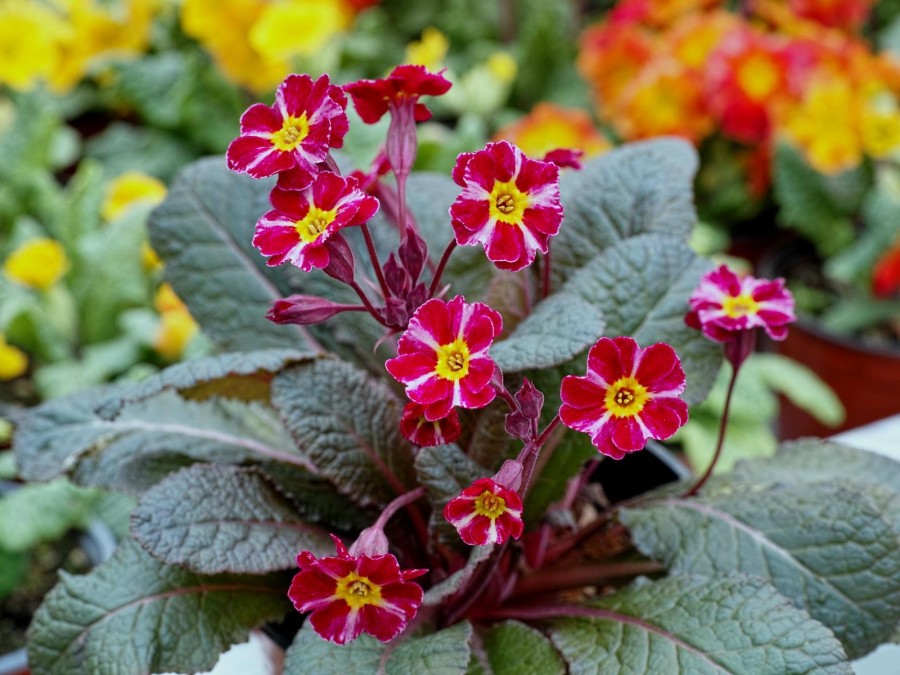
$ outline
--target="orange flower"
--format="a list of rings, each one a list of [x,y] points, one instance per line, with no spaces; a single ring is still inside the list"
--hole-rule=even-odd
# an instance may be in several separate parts
[[[739,20],[735,15],[725,11],[717,10],[712,12],[689,14],[677,22],[663,37],[663,52],[669,54],[689,69],[700,71],[705,69],[707,59],[725,35],[739,25]]]
[[[638,22],[658,28],[666,28],[683,16],[719,7],[724,4],[721,0],[624,0],[616,5],[610,15],[611,20],[618,22]]]
[[[874,0],[788,0],[788,6],[796,15],[813,21],[822,25],[850,32],[858,32],[867,19],[874,4]]]
[[[599,154],[609,149],[610,145],[606,138],[599,133],[587,113],[578,109],[563,108],[552,103],[543,102],[536,105],[528,115],[515,122],[498,130],[492,139],[493,141],[507,140],[516,145],[530,157],[543,157],[550,151],[561,148],[582,150],[587,157]]]
[[[626,24],[602,23],[588,28],[581,36],[581,49],[577,63],[579,71],[593,88],[600,114],[606,114],[606,107],[614,104],[622,92],[652,58],[654,54],[654,35],[637,25]]]
[[[705,106],[702,83],[679,63],[673,60],[662,60],[644,69],[621,96],[612,112],[612,122],[619,134],[628,141],[662,135],[676,135],[697,143],[713,131],[713,121]]]
[[[767,140],[772,132],[772,115],[779,100],[784,98],[789,85],[788,63],[782,44],[771,36],[744,28],[739,28],[727,34],[718,47],[711,55],[707,72],[707,88],[709,104],[712,112],[718,120],[723,133],[743,142],[755,143]]]

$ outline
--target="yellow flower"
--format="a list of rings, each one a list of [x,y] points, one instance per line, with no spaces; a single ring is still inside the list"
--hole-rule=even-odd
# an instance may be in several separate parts
[[[405,63],[424,66],[428,71],[437,71],[442,67],[449,47],[449,42],[446,36],[439,30],[433,27],[426,27],[422,33],[420,41],[412,42],[407,45]]]
[[[18,283],[35,289],[46,290],[55,284],[69,269],[69,261],[61,244],[57,241],[47,238],[37,238],[27,241],[10,254],[3,266],[3,270],[7,277]]]
[[[160,315],[160,324],[153,342],[154,349],[164,358],[168,360],[176,360],[181,357],[185,349],[198,330],[198,326],[185,305],[177,296],[172,288],[167,282],[160,286],[155,298],[155,306]]]
[[[285,2],[269,4],[251,29],[249,35],[250,43],[257,52],[268,58],[285,59],[298,55],[310,56],[322,49],[330,39],[347,28],[352,18],[344,4],[338,0],[289,0]]]
[[[502,51],[498,51],[491,54],[487,59],[486,64],[488,71],[492,74],[495,79],[504,84],[509,84],[515,79],[517,72],[517,64],[514,58],[508,52]]]
[[[36,3],[14,0],[0,4],[0,83],[19,90],[30,90],[40,81],[49,78],[60,61],[59,41],[65,30],[65,26],[56,14]]]
[[[148,272],[154,272],[162,268],[164,265],[157,253],[148,242],[142,242],[141,251],[141,260],[144,270]]]
[[[885,105],[879,105],[877,98],[863,107],[860,119],[862,144],[866,153],[872,157],[879,159],[886,157],[900,148],[900,111],[893,100],[887,100]]]
[[[140,203],[158,204],[166,197],[166,186],[158,179],[138,171],[131,171],[121,175],[112,181],[107,188],[105,199],[101,208],[101,215],[106,220],[113,220],[119,217],[135,204]]]
[[[4,336],[0,333],[0,381],[7,381],[19,377],[27,370],[28,364],[28,359],[26,354],[18,348],[12,345],[7,344]]]

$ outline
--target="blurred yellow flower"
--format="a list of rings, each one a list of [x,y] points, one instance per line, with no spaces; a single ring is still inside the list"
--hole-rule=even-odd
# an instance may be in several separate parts
[[[111,181],[107,188],[105,198],[101,208],[101,216],[108,221],[116,219],[126,212],[130,207],[138,203],[155,204],[162,202],[166,195],[166,185],[158,179],[139,171],[131,171],[123,174]]]
[[[69,269],[69,260],[61,244],[55,240],[43,237],[28,240],[11,253],[4,263],[3,270],[7,277],[18,283],[35,289],[46,290],[55,284]]]
[[[249,32],[249,40],[254,49],[265,57],[276,59],[288,59],[297,55],[311,55],[321,50],[329,40],[349,26],[352,16],[341,0],[289,0],[291,1],[271,4],[267,6]]]
[[[168,360],[176,360],[181,357],[186,347],[199,329],[186,306],[177,296],[169,283],[162,283],[155,297],[155,306],[160,315],[160,324],[153,342],[154,349],[164,358]]]
[[[36,3],[23,0],[0,0],[0,83],[19,90],[27,90],[34,87],[41,81],[49,78],[60,61],[59,42],[65,31],[65,25],[55,13]]]
[[[515,79],[517,72],[517,64],[514,58],[508,52],[502,51],[498,51],[491,54],[486,61],[487,68],[494,78],[504,84],[509,84]]]
[[[162,268],[164,265],[157,253],[147,241],[142,243],[141,252],[141,260],[144,270],[148,272],[154,272]]]
[[[518,146],[529,156],[539,158],[558,148],[583,150],[587,157],[596,155],[609,149],[610,144],[596,128],[592,122],[590,117],[584,110],[563,108],[552,103],[544,102],[536,105],[528,115],[514,123],[499,130],[494,136],[493,140],[508,140]]]
[[[449,42],[446,36],[439,30],[433,27],[427,27],[422,31],[421,40],[409,43],[406,48],[405,63],[424,66],[428,70],[433,72],[439,70],[443,65],[449,46]]]
[[[13,379],[22,375],[27,370],[28,364],[28,360],[27,356],[23,351],[16,347],[7,343],[4,336],[0,333],[0,381],[5,381]]]
[[[873,158],[880,159],[885,157],[900,149],[900,111],[897,110],[896,105],[882,107],[877,105],[869,104],[863,108],[860,119],[862,144],[866,153]]]

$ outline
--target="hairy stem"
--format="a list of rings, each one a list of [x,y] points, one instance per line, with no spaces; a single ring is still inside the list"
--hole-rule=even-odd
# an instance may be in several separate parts
[[[444,251],[436,269],[429,289],[429,297],[433,297],[439,286],[442,276],[450,257],[457,245],[455,239],[451,239]]]
[[[388,288],[372,237],[366,222],[361,225],[361,230],[363,234],[367,250],[376,274],[377,279],[384,298],[388,299],[391,295]]]

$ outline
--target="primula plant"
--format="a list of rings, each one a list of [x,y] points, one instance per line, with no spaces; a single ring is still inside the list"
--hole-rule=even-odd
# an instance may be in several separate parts
[[[227,647],[262,625],[286,646],[286,673],[516,673],[617,672],[850,673],[849,661],[892,637],[900,617],[900,468],[876,455],[814,440],[787,445],[775,458],[741,464],[725,476],[699,466],[701,477],[660,488],[635,471],[625,501],[612,502],[603,491],[603,474],[672,437],[706,395],[725,357],[736,376],[760,329],[779,340],[793,319],[793,300],[780,282],[739,277],[726,268],[715,269],[686,246],[696,219],[690,191],[697,158],[688,144],[670,139],[628,145],[582,165],[567,147],[535,159],[505,140],[460,155],[450,176],[414,172],[418,121],[429,118],[429,97],[447,93],[449,81],[421,67],[399,66],[385,78],[339,85],[326,76],[291,75],[279,86],[273,106],[251,105],[227,154],[187,166],[151,218],[151,241],[165,262],[165,275],[220,353],[172,366],[138,383],[116,385],[45,403],[20,420],[13,439],[21,474],[34,481],[66,475],[78,483],[131,493],[138,499],[129,534],[112,559],[85,576],[64,575],[31,624],[29,658],[35,673],[191,672],[208,669]],[[390,116],[382,151],[370,167],[352,170],[339,150],[351,135],[346,106],[354,105],[365,124]]]

